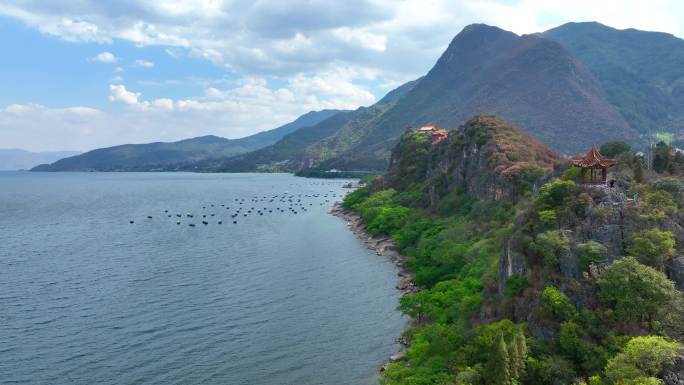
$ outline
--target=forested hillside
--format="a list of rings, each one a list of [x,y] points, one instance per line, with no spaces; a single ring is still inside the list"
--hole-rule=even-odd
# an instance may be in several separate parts
[[[650,130],[661,131],[680,132],[684,127],[684,112],[681,107],[684,106],[684,40],[665,33],[641,31],[635,29],[619,30],[594,22],[586,23],[569,23],[547,31],[543,35],[560,43],[581,61],[588,65],[600,81],[610,102],[618,109],[631,126],[644,133]]]
[[[406,259],[404,264],[412,273],[414,283],[423,290],[403,296],[399,308],[414,319],[404,336],[407,347],[405,357],[387,366],[381,377],[382,384],[502,384],[560,385],[571,384],[680,384],[684,377],[682,347],[684,324],[684,233],[680,212],[684,204],[684,184],[663,167],[660,173],[644,171],[642,161],[625,143],[607,143],[603,150],[619,162],[610,175],[615,187],[578,185],[579,172],[541,143],[494,116],[478,116],[450,133],[448,138],[435,143],[423,133],[409,129],[393,152],[389,173],[347,196],[342,206],[361,215],[369,233],[390,235]]]

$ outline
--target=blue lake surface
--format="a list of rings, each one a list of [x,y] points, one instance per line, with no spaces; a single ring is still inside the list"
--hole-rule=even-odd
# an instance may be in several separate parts
[[[102,173],[50,173],[0,172],[0,383],[35,384],[96,384],[363,385],[376,383],[378,368],[397,347],[394,342],[406,323],[397,310],[396,269],[389,261],[372,253],[348,229],[343,221],[327,213],[344,192],[341,181],[306,179],[280,174]],[[243,206],[238,218],[230,217]]]

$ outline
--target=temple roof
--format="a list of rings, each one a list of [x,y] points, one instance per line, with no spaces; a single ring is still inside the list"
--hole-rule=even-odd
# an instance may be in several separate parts
[[[583,168],[587,168],[599,166],[599,167],[606,168],[610,167],[616,164],[616,160],[606,158],[597,150],[595,145],[592,145],[592,147],[587,154],[583,157],[579,157],[571,159],[572,164],[579,167]]]

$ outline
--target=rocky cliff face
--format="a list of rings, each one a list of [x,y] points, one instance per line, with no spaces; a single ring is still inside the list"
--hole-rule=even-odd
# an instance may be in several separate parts
[[[597,242],[606,248],[606,255],[596,263],[597,271],[627,254],[625,248],[628,237],[640,230],[652,228],[653,224],[643,218],[643,202],[636,203],[627,197],[623,188],[617,187],[594,186],[581,188],[581,194],[587,199],[586,204],[578,214],[563,218],[557,223],[564,238],[568,240],[568,249],[559,251],[559,268],[562,278],[566,280],[581,279],[591,272],[579,271],[579,246],[588,242]],[[524,252],[525,247],[517,235],[505,242],[499,262],[498,271],[499,293],[504,294],[506,287],[506,281],[513,275],[526,275],[531,269],[528,259]],[[672,232],[677,240],[677,253],[666,266],[666,272],[680,290],[684,289],[684,229],[679,222],[677,217],[668,217],[660,220],[658,224],[661,228]],[[516,225],[520,227],[525,225],[522,221]]]
[[[681,354],[677,357],[676,357],[673,364],[664,371],[663,377],[665,385],[684,385],[684,354]]]
[[[402,188],[416,181],[427,180],[429,202],[434,203],[442,196],[452,191],[465,191],[473,196],[493,200],[514,199],[529,191],[538,187],[543,180],[547,179],[561,162],[561,158],[537,140],[525,134],[499,118],[492,116],[476,116],[460,127],[449,132],[449,137],[437,143],[431,143],[429,139],[419,132],[410,131],[405,134],[393,153],[387,177],[389,184]]]

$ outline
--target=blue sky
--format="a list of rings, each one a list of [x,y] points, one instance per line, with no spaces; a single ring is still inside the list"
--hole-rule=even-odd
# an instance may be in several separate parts
[[[598,21],[617,28],[634,28],[662,31],[684,37],[684,2],[677,0],[630,1],[550,0],[347,0],[343,2],[316,0],[265,1],[209,0],[106,1],[92,0],[0,0],[0,46],[3,52],[0,86],[0,148],[20,148],[37,151],[60,150],[85,150],[125,143],[178,140],[186,137],[213,134],[234,139],[289,122],[305,112],[325,108],[352,108],[372,104],[393,88],[426,73],[452,39],[465,25],[482,21],[520,34],[542,31],[569,21]]]

